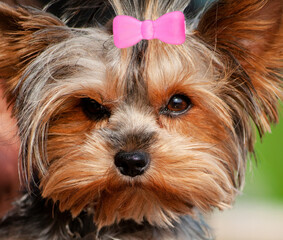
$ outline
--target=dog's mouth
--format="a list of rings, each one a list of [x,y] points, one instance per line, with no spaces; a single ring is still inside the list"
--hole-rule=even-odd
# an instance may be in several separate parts
[[[233,193],[229,180],[223,166],[214,160],[213,156],[201,151],[182,152],[168,151],[172,149],[163,149],[157,146],[147,154],[143,151],[118,151],[110,154],[106,151],[96,152],[100,157],[92,161],[88,160],[94,158],[93,147],[89,154],[75,157],[71,155],[61,161],[56,161],[50,165],[49,174],[41,178],[41,184],[42,196],[59,203],[60,211],[70,211],[75,218],[85,209],[92,209],[95,224],[99,227],[108,226],[123,220],[133,220],[139,224],[146,220],[151,224],[163,227],[170,226],[173,221],[178,220],[180,216],[192,213],[194,207],[206,212],[215,207],[223,209],[232,201]]]
[[[122,165],[120,170],[120,163],[115,163],[115,167],[108,168],[108,172],[95,170],[100,175],[93,175],[86,164],[85,171],[76,172],[74,168],[70,169],[74,173],[70,175],[69,171],[64,171],[59,175],[57,170],[54,174],[42,179],[41,184],[42,194],[44,198],[49,198],[58,203],[61,211],[70,211],[74,217],[78,216],[84,209],[92,212],[94,216],[94,222],[99,227],[109,226],[124,220],[133,220],[138,223],[142,223],[146,220],[151,224],[156,226],[165,227],[170,226],[174,221],[178,221],[179,217],[183,215],[192,214],[194,207],[207,211],[214,207],[222,208],[227,202],[225,195],[221,195],[216,191],[219,187],[218,183],[214,180],[215,187],[210,180],[215,175],[211,175],[198,169],[192,169],[186,172],[186,176],[182,175],[183,172],[177,171],[168,167],[162,171],[162,166],[154,160],[147,165],[133,165],[137,168],[141,168],[137,175],[135,171],[127,169],[128,165]],[[129,156],[134,158],[139,163],[140,158],[135,156]],[[198,180],[201,176],[204,180],[209,179],[206,181]]]
[[[194,206],[187,198],[178,194],[178,192],[173,189],[159,186],[154,182],[146,181],[141,177],[135,176],[137,177],[127,177],[128,181],[124,181],[111,179],[105,187],[94,197],[92,202],[87,204],[85,208],[92,212],[94,216],[94,221],[98,228],[111,225],[114,223],[118,223],[123,220],[133,220],[138,223],[142,223],[146,221],[153,225],[163,227],[167,227],[171,225],[173,221],[177,221],[181,215],[191,214]]]

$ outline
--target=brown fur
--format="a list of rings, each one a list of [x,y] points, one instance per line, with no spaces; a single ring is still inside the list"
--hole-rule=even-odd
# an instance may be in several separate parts
[[[8,101],[11,102],[15,100],[16,93],[13,92],[16,88],[19,80],[22,76],[24,71],[30,62],[37,56],[49,45],[64,39],[66,36],[63,31],[59,36],[59,31],[52,31],[52,29],[48,29],[48,35],[44,30],[51,27],[64,26],[59,20],[47,14],[43,14],[36,11],[32,11],[30,12],[22,8],[17,8],[17,10],[0,3],[1,8],[0,19],[0,26],[1,30],[0,35],[3,40],[0,43],[0,48],[5,50],[0,52],[0,77],[6,80],[5,85]]]
[[[236,59],[239,63],[248,77],[238,77],[237,85],[252,85],[248,87],[254,99],[246,102],[246,108],[256,124],[261,134],[270,130],[269,125],[278,121],[277,104],[278,97],[282,97],[282,83],[280,80],[280,69],[282,69],[282,50],[283,44],[281,40],[283,36],[282,17],[282,1],[278,0],[267,1],[265,0],[230,1],[221,1],[208,11],[202,20],[199,27],[199,34],[210,44],[214,47]]]
[[[253,152],[254,136],[251,118],[262,134],[270,129],[270,124],[278,121],[277,102],[282,95],[282,86],[280,71],[282,64],[282,4],[280,0],[244,0],[236,1],[228,0],[219,2],[204,14],[197,29],[187,35],[186,43],[180,46],[168,45],[157,40],[140,43],[132,48],[119,50],[114,47],[111,36],[101,32],[104,40],[97,40],[99,32],[89,36],[90,42],[85,45],[75,42],[78,34],[72,33],[58,20],[46,14],[32,13],[23,9],[14,10],[5,5],[0,4],[0,20],[9,17],[13,20],[1,24],[2,34],[0,41],[0,77],[7,79],[5,85],[8,99],[12,102],[17,99],[15,110],[23,140],[23,168],[30,179],[33,174],[38,174],[43,197],[58,202],[61,211],[70,210],[74,218],[85,208],[94,212],[94,221],[100,228],[129,218],[141,223],[145,218],[150,224],[163,227],[170,225],[182,215],[193,214],[193,208],[206,212],[214,208],[224,209],[230,206],[243,185],[247,154]],[[25,74],[41,66],[36,60],[45,59],[52,47],[63,42],[74,44],[74,48],[64,49],[59,57],[49,62],[51,78],[46,81],[46,86],[39,90],[41,95],[36,108],[29,116],[26,125],[22,120],[28,108],[25,104],[33,105],[20,94],[21,88],[28,78]],[[121,150],[140,150],[148,152],[151,157],[150,167],[143,175],[132,179],[121,175],[113,163],[114,155]],[[192,108],[185,114],[173,118],[159,113],[160,109],[165,106],[173,94],[185,94],[192,100]],[[98,122],[93,122],[84,115],[80,103],[83,97],[91,97],[111,110],[111,118]],[[139,15],[140,19],[155,19],[164,13],[162,1],[144,0],[143,11]],[[130,15],[132,9],[118,1],[112,1],[117,13]],[[90,62],[97,67],[79,65],[81,61]],[[103,80],[98,77],[98,72],[102,72]],[[67,59],[68,65],[59,65]]]

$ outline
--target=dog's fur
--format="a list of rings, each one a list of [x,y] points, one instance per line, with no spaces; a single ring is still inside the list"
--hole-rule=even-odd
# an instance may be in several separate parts
[[[208,212],[215,208],[224,209],[229,208],[243,185],[247,155],[254,152],[254,124],[261,135],[270,130],[270,124],[278,122],[277,104],[282,95],[282,84],[281,80],[283,32],[281,0],[221,0],[208,8],[203,14],[188,22],[186,42],[182,45],[168,45],[158,40],[142,41],[131,48],[119,49],[114,46],[111,28],[111,19],[98,27],[84,28],[69,28],[63,22],[50,14],[32,9],[10,7],[0,3],[0,77],[6,80],[4,86],[8,101],[13,105],[22,144],[20,169],[28,192],[15,205],[15,209],[5,217],[0,225],[0,239],[26,240],[61,239],[213,239],[210,231],[198,213]],[[155,19],[170,11],[183,11],[189,3],[184,0],[134,0],[128,1],[110,0],[112,12],[118,15],[130,15],[140,20]],[[123,176],[114,165],[114,156],[120,151],[145,151],[150,157],[150,165],[144,174],[134,177]],[[168,109],[168,101],[174,94],[185,95],[191,101],[190,108],[182,114],[172,114]],[[100,119],[90,117],[85,113],[84,99],[94,99],[109,110],[108,114]]]

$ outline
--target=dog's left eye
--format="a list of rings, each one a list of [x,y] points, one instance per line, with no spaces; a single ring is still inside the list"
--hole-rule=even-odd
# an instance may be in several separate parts
[[[82,97],[81,102],[82,109],[84,113],[90,120],[97,121],[105,119],[110,117],[110,113],[109,109],[99,103],[93,99],[89,98],[83,98]]]
[[[182,114],[186,112],[192,107],[192,103],[189,97],[186,96],[181,94],[176,94],[171,97],[165,108],[161,110],[161,113],[164,114],[172,116],[176,116]]]

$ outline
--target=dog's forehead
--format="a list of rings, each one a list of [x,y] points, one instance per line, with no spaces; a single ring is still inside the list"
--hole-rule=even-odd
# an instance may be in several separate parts
[[[188,38],[184,45],[169,45],[158,40],[144,41],[131,48],[125,49],[114,49],[108,56],[108,63],[106,60],[106,71],[108,72],[106,81],[107,83],[107,89],[113,88],[117,95],[126,97],[131,100],[136,99],[147,99],[150,95],[154,95],[174,88],[176,92],[181,92],[184,87],[188,85],[195,85],[209,87],[212,79],[213,65],[217,60],[209,50],[192,38]]]
[[[64,74],[62,84],[66,83],[66,89],[84,91],[86,95],[95,99],[99,96],[104,102],[109,101],[115,101],[138,102],[144,104],[152,103],[152,98],[157,100],[155,96],[168,100],[172,94],[185,93],[192,95],[183,89],[188,89],[188,85],[195,86],[194,89],[202,87],[209,88],[213,85],[214,63],[218,60],[209,49],[196,38],[188,36],[184,45],[172,45],[164,43],[156,39],[148,41],[142,41],[138,44],[132,47],[124,49],[119,49],[114,46],[112,37],[106,34],[98,34],[94,29],[88,34],[74,38],[50,48],[41,56],[37,60],[38,64],[31,70],[38,69],[38,65],[44,67],[41,62],[52,59],[56,59],[44,64],[48,66],[48,74],[51,70],[53,78],[62,77]],[[44,68],[42,72],[47,72]]]

